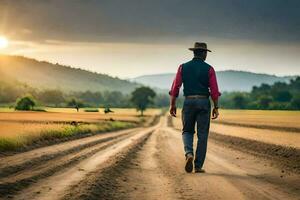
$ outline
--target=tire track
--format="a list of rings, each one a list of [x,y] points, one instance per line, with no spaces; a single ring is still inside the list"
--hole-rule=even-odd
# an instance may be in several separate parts
[[[79,158],[75,156],[68,161],[59,165],[51,167],[45,171],[45,174],[38,174],[37,177],[32,177],[35,179],[32,183],[29,179],[29,184],[25,187],[21,188],[20,192],[13,191],[13,195],[5,196],[5,198],[22,199],[58,199],[62,198],[66,190],[71,186],[88,177],[88,174],[96,170],[99,170],[110,166],[110,160],[114,160],[117,154],[124,151],[134,143],[138,141],[146,135],[151,133],[156,127],[152,127],[150,128],[141,129],[135,132],[106,143],[101,144],[92,148],[88,148]],[[12,182],[12,186],[18,188],[18,184]],[[9,186],[7,186],[6,191],[7,191]],[[66,160],[62,158],[63,161]]]
[[[31,168],[27,168],[24,170],[16,174],[13,174],[3,179],[0,179],[0,197],[7,195],[11,195],[23,189],[28,187],[39,180],[45,178],[54,174],[60,171],[70,167],[89,157],[110,146],[128,138],[133,134],[137,133],[128,133],[120,136],[110,137],[106,138],[97,145],[89,146],[83,149],[78,149],[72,154],[67,154],[58,158],[51,159],[44,163],[45,162],[36,163],[36,165]]]
[[[129,148],[125,151],[115,157],[113,161],[108,165],[110,166],[99,171],[88,174],[88,179],[83,180],[78,184],[71,187],[68,193],[62,198],[65,200],[73,199],[84,200],[111,199],[124,199],[120,197],[121,192],[117,190],[121,187],[118,184],[118,180],[123,174],[123,170],[127,169],[132,164],[132,160],[136,157],[137,152],[141,150],[152,134],[152,132],[143,137]]]
[[[272,160],[279,168],[283,167],[292,172],[300,174],[300,149],[273,144],[271,144],[254,140],[246,139],[239,137],[231,136],[222,134],[215,132],[210,132],[210,138],[213,139],[217,143],[233,149],[235,149],[244,152],[270,160]]]
[[[18,155],[10,156],[2,158],[0,162],[0,179],[10,176],[23,170],[33,166],[38,165],[43,162],[46,162],[55,158],[58,158],[63,156],[81,151],[85,149],[96,145],[116,138],[122,135],[130,134],[138,129],[133,130],[129,130],[117,132],[115,134],[111,133],[112,134],[108,133],[90,137],[90,138],[79,139],[75,141],[72,141],[56,145],[38,149],[28,152],[23,153]],[[48,150],[51,149],[51,151]]]

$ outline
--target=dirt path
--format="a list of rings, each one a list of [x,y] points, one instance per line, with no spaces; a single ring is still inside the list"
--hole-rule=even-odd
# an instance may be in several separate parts
[[[300,176],[274,166],[267,159],[263,159],[254,155],[232,149],[212,139],[209,142],[207,159],[205,164],[206,174],[187,174],[184,170],[184,157],[180,132],[167,126],[167,118],[163,117],[158,125],[148,128],[123,131],[78,140],[61,145],[42,148],[13,157],[8,157],[0,161],[0,167],[6,172],[0,171],[0,199],[79,199],[199,199],[300,199]],[[34,160],[29,168],[27,159]],[[27,156],[25,161],[22,156]]]

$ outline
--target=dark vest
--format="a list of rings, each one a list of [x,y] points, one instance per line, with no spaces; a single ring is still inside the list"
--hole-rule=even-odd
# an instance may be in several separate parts
[[[194,58],[194,59],[182,65],[182,72],[183,90],[184,96],[195,95],[204,95],[208,96],[210,95],[209,88],[209,71],[211,66],[209,65],[205,62],[200,59],[196,58]]]

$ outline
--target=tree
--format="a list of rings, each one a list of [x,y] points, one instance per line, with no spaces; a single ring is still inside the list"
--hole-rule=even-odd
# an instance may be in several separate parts
[[[296,95],[295,95],[292,100],[291,103],[292,107],[295,109],[300,110],[300,94]]]
[[[234,107],[240,109],[244,109],[246,106],[246,100],[244,96],[240,94],[238,94],[234,96],[233,99]]]
[[[21,98],[17,99],[16,103],[15,110],[32,110],[35,105],[36,105],[35,101],[32,96],[28,95],[26,96],[25,96]]]
[[[56,106],[57,108],[59,104],[64,102],[65,101],[64,96],[62,92],[63,91],[58,90],[54,90],[54,89],[52,90],[46,90],[40,93],[39,96],[40,96],[39,99],[43,102],[47,104],[52,104]]]
[[[124,96],[121,92],[117,91],[113,91],[109,92],[105,92],[104,94],[105,102],[106,106],[112,107],[110,106],[117,107],[121,107],[122,105],[125,101]]]
[[[272,103],[272,98],[270,96],[266,96],[264,95],[260,97],[259,100],[259,108],[266,109],[268,109],[270,105],[271,101]]]
[[[266,95],[270,93],[271,87],[270,85],[264,83],[259,86],[260,87],[255,86],[253,87],[251,92],[252,96],[256,98],[262,94],[265,94]]]
[[[131,101],[132,101],[138,111],[141,111],[141,116],[143,116],[143,113],[150,104],[153,103],[153,99],[156,95],[156,94],[151,88],[147,87],[142,87],[135,89],[132,93]]]
[[[293,96],[292,95],[289,91],[285,90],[280,90],[282,91],[276,91],[272,92],[272,95],[275,101],[280,102],[290,102]]]
[[[76,109],[77,111],[78,113],[79,111],[79,109],[85,106],[84,105],[83,103],[79,101],[74,98],[72,98],[68,103],[67,101],[67,105],[70,107],[72,107]]]
[[[103,101],[103,97],[101,93],[99,92],[92,92],[88,90],[89,91],[86,91],[77,96],[77,97],[85,102],[87,102],[92,105],[97,106],[99,106],[102,101]]]

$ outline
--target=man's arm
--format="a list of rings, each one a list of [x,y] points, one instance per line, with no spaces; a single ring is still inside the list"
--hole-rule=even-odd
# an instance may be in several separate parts
[[[178,97],[181,85],[182,85],[182,66],[179,66],[177,73],[173,82],[172,85],[171,89],[169,93],[170,97],[170,112],[171,116],[176,117],[176,98]]]
[[[214,106],[212,114],[212,119],[214,119],[218,118],[219,114],[218,109],[218,99],[221,94],[219,91],[217,80],[216,74],[214,69],[212,66],[209,71],[209,84],[211,95],[212,100],[214,105],[212,106]]]

